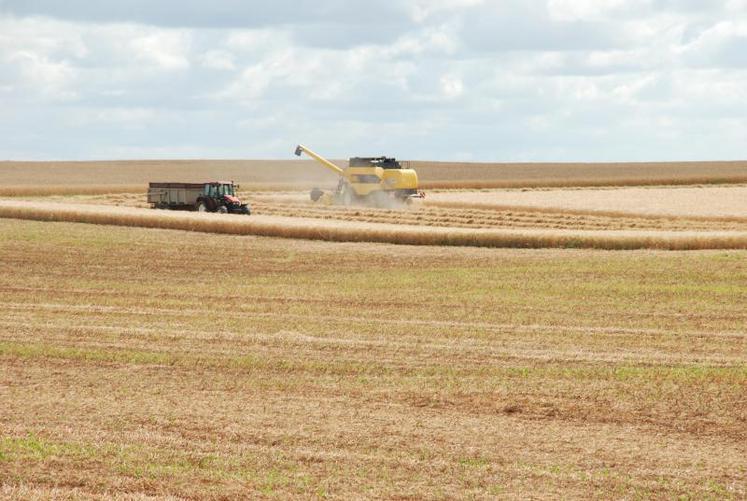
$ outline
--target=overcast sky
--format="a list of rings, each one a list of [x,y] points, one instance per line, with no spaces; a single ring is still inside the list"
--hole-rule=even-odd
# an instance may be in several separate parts
[[[333,157],[386,154],[409,159],[507,161],[613,161],[747,159],[747,0],[378,0],[257,1],[219,0],[0,0],[0,159],[251,158],[290,158],[298,141]]]

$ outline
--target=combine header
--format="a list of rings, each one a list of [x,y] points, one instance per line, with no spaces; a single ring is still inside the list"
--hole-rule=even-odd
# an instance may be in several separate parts
[[[303,152],[340,176],[336,192],[329,194],[315,187],[311,192],[311,200],[331,204],[337,204],[348,205],[365,204],[380,207],[388,207],[395,203],[408,203],[414,198],[424,198],[424,193],[418,190],[418,178],[415,170],[403,167],[394,158],[384,157],[356,157],[350,158],[348,167],[344,169],[302,145],[298,145],[294,153],[299,157]]]

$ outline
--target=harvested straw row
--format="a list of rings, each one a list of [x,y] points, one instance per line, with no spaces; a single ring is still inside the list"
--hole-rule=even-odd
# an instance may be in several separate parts
[[[711,249],[747,249],[747,232],[690,232],[686,233],[553,230],[478,230],[381,224],[364,224],[341,221],[326,221],[266,216],[239,217],[208,214],[178,213],[141,209],[53,204],[40,205],[27,202],[3,201],[0,205],[0,217],[43,221],[74,222],[194,231],[214,233],[349,242],[369,242],[416,245],[490,247],[539,248],[655,249],[680,250]]]

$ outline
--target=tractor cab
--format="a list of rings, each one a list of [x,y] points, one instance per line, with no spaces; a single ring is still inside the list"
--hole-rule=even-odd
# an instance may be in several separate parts
[[[211,183],[205,183],[203,194],[207,196],[213,198],[222,198],[227,195],[235,198],[235,187],[232,183],[215,182]]]

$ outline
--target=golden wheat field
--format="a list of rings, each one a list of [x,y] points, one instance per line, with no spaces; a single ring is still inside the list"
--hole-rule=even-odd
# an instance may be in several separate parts
[[[140,162],[0,164],[0,499],[747,499],[747,163],[478,165],[412,162],[429,188],[425,201],[393,209],[312,204],[305,187],[335,182],[307,162]],[[209,178],[230,178],[242,183],[241,198],[252,204],[252,216],[153,210],[145,201],[147,181],[197,181]]]
[[[236,181],[248,188],[265,189],[305,189],[318,185],[335,184],[336,176],[311,160],[144,160],[138,161],[61,162],[0,162],[0,196],[29,195],[110,193],[143,190],[148,182],[178,179],[184,182],[199,182],[216,179]],[[416,169],[425,189],[448,189],[563,186],[608,186],[675,184],[718,184],[747,182],[747,162],[599,163],[472,163],[405,161],[405,165]],[[336,160],[337,165],[346,166],[348,161]]]
[[[722,185],[717,187],[711,186],[683,187],[620,187],[612,189],[574,189],[516,190],[444,191],[432,193],[427,200],[434,205],[453,207],[470,206],[479,208],[504,207],[547,208],[570,212],[592,212],[662,216],[729,218],[747,220],[747,185]]]

